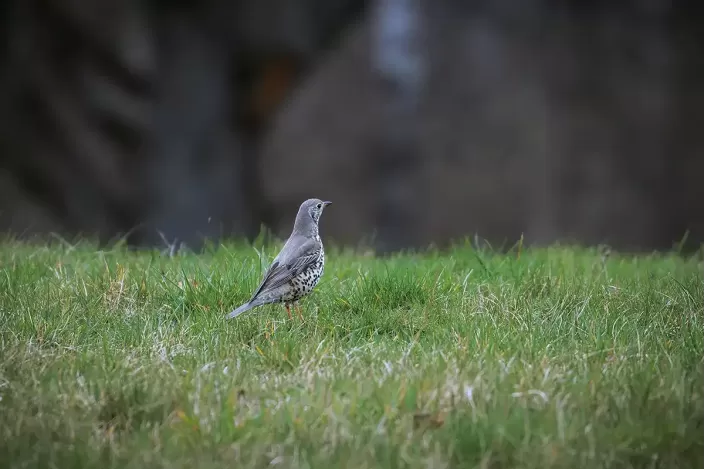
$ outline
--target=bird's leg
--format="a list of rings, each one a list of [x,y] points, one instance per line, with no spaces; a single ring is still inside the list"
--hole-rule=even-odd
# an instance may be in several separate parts
[[[290,320],[294,318],[292,316],[291,314],[290,307],[289,303],[285,303],[285,307],[289,318]]]
[[[295,303],[296,312],[297,312],[300,319],[303,323],[303,321],[304,320],[301,312],[301,307],[299,303],[297,303],[299,302]]]

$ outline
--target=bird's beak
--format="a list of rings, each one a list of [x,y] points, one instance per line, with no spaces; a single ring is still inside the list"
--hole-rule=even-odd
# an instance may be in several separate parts
[[[332,204],[332,202],[330,201],[324,201],[323,204],[324,207],[328,207],[327,206]]]

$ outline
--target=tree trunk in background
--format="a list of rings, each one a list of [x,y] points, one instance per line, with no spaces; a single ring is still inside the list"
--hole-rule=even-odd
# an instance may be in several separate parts
[[[424,69],[421,0],[377,0],[373,7],[373,43],[372,66],[378,77],[378,83],[381,88],[382,124],[379,137],[370,155],[375,159],[371,165],[375,170],[377,201],[374,211],[377,229],[377,249],[382,253],[415,246],[420,234],[419,212],[423,210],[424,190],[421,155],[418,146],[419,105],[423,88]]]
[[[156,82],[157,93],[154,114],[154,127],[144,187],[149,191],[146,200],[150,201],[146,237],[150,245],[158,241],[161,235],[169,243],[183,243],[192,248],[200,246],[204,238],[216,240],[224,233],[239,235],[251,234],[252,216],[247,207],[243,181],[243,151],[228,125],[232,103],[229,81],[229,61],[228,45],[205,24],[188,17],[186,13],[172,13],[158,23],[159,72]]]

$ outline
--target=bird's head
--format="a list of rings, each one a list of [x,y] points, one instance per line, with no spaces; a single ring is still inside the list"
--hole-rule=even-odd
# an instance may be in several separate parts
[[[318,223],[324,209],[333,202],[327,201],[323,201],[319,199],[310,199],[305,201],[303,206],[306,205],[306,210],[315,223]]]
[[[302,234],[317,234],[318,232],[317,228],[319,220],[324,209],[333,202],[327,201],[323,201],[319,199],[313,198],[305,201],[301,204],[295,223],[295,231],[298,231]]]

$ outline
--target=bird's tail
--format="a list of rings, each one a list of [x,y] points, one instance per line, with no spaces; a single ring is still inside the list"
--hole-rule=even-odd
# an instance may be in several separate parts
[[[228,314],[225,318],[230,319],[234,318],[258,305],[257,304],[253,304],[253,302],[247,302]]]

